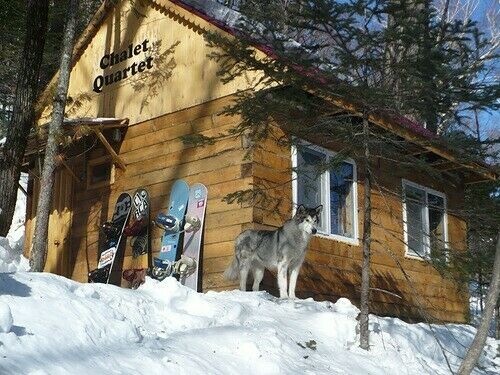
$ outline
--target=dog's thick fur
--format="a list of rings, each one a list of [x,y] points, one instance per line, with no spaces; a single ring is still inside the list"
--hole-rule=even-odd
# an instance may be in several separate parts
[[[306,208],[300,204],[294,217],[286,221],[283,226],[273,231],[263,230],[246,230],[237,237],[235,243],[235,255],[230,265],[224,274],[226,279],[233,280],[240,279],[240,290],[245,291],[249,270],[253,275],[253,290],[258,292],[264,273],[264,269],[277,270],[278,285],[281,298],[295,298],[295,288],[297,279],[311,236],[317,232],[316,227],[322,207]],[[287,281],[288,271],[290,271],[290,286],[287,294]]]

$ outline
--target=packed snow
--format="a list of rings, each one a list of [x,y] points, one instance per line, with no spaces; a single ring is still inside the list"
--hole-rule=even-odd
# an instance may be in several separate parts
[[[136,291],[109,285],[79,283],[51,274],[19,272],[0,274],[0,327],[10,332],[0,334],[0,374],[87,374],[91,373],[144,374],[381,374],[449,374],[442,352],[426,324],[408,324],[396,319],[371,316],[371,351],[360,350],[356,332],[358,309],[345,298],[334,303],[299,300],[278,299],[264,292],[244,292],[236,291],[197,293],[181,285],[172,277],[160,282],[150,279]],[[434,332],[441,342],[453,367],[457,366],[473,336],[475,329],[462,325],[434,326]],[[498,373],[499,359],[495,358],[497,341],[489,338],[480,373]]]
[[[22,191],[18,189],[17,201],[15,211],[10,230],[7,237],[0,237],[0,272],[13,272],[19,270],[27,271],[29,268],[28,260],[22,255],[24,240],[24,227],[26,207],[26,197]],[[19,183],[25,190],[27,185],[28,175],[22,172]]]
[[[137,291],[111,285],[79,283],[53,274],[27,272],[27,260],[22,256],[24,196],[19,194],[20,202],[9,237],[0,239],[0,374],[56,375],[61,374],[222,374],[450,374],[441,345],[454,371],[456,370],[476,330],[469,325],[429,326],[425,324],[408,324],[398,319],[370,316],[371,348],[367,352],[358,348],[357,319],[359,310],[343,297],[335,303],[304,300],[278,299],[265,292],[247,292],[233,291],[198,293],[181,285],[172,277],[160,282],[149,278]],[[489,338],[477,374],[498,374],[500,367],[500,358],[496,356],[499,342]]]

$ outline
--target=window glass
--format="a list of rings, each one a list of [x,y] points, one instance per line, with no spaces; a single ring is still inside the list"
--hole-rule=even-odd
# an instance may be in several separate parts
[[[319,173],[319,167],[325,160],[325,156],[310,149],[302,149],[298,151],[297,160],[297,205],[303,204],[304,206],[311,207],[316,207],[322,204],[321,189],[321,176]],[[325,230],[324,224],[320,222],[319,227]]]
[[[425,243],[424,239],[425,229],[425,191],[409,185],[405,185],[406,213],[406,227],[408,239],[408,254],[424,257],[425,253]]]
[[[443,197],[438,196],[428,192],[429,223],[430,247],[431,252],[436,252],[436,255],[440,254],[444,250],[445,242],[445,232],[444,213],[445,209]]]
[[[93,185],[99,183],[105,182],[110,180],[111,170],[112,166],[111,162],[106,162],[101,164],[97,164],[91,167],[91,170],[89,178],[90,178],[90,184]]]
[[[353,227],[354,205],[352,189],[353,183],[353,165],[348,163],[342,163],[339,168],[330,170],[330,216],[331,224],[330,233],[353,238]]]

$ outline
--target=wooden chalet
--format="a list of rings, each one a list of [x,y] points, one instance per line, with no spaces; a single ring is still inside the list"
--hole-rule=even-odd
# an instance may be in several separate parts
[[[209,58],[204,36],[207,31],[224,33],[235,38],[229,25],[235,14],[212,1],[188,0],[146,0],[141,2],[105,1],[76,44],[69,89],[69,97],[59,165],[56,174],[50,222],[46,270],[83,282],[87,282],[87,273],[96,267],[100,239],[99,224],[109,219],[117,196],[124,191],[132,193],[139,187],[146,187],[152,199],[152,216],[166,208],[172,183],[181,177],[189,183],[200,182],[208,187],[209,195],[204,233],[201,287],[203,291],[236,288],[221,275],[232,257],[234,239],[243,229],[278,226],[291,215],[295,204],[313,202],[304,194],[308,187],[303,175],[291,175],[291,168],[315,159],[331,157],[336,151],[334,147],[312,146],[302,155],[268,141],[245,158],[248,149],[241,137],[225,137],[211,145],[195,147],[183,142],[183,137],[194,134],[213,136],[223,133],[239,122],[239,117],[222,115],[222,110],[231,103],[237,90],[244,90],[258,76],[251,74],[224,85],[217,76],[218,64]],[[373,116],[370,120],[379,128],[409,142],[409,153],[430,155],[428,159],[438,171],[453,175],[453,184],[440,183],[427,176],[400,171],[393,162],[380,161],[375,171],[377,183],[389,190],[417,198],[404,204],[400,194],[383,196],[377,188],[373,190],[374,216],[387,229],[373,228],[372,285],[372,311],[379,314],[400,316],[409,319],[422,319],[423,311],[435,320],[464,322],[468,311],[468,293],[442,277],[419,255],[428,251],[429,244],[413,231],[427,223],[450,248],[464,250],[466,243],[466,226],[458,213],[463,204],[465,183],[497,178],[486,166],[476,163],[461,164],[453,153],[430,142],[426,131],[407,120]],[[321,234],[313,237],[297,286],[297,296],[326,300],[348,297],[355,302],[359,299],[363,197],[363,178],[356,160],[346,160],[339,171],[328,171],[315,181],[315,200],[325,205]],[[55,84],[55,77],[40,98],[41,111],[37,135],[30,139],[23,166],[29,174],[25,253],[29,254],[34,226],[43,149],[45,126],[50,117],[50,103]],[[276,211],[259,205],[227,203],[222,200],[227,194],[259,184],[276,184],[272,193],[282,200]],[[133,258],[128,244],[115,272],[121,275],[121,269],[147,267]],[[152,227],[153,256],[159,251],[161,231]],[[264,280],[265,287],[272,292],[276,289],[274,276],[267,274]],[[331,101],[333,105],[355,112],[353,104]]]

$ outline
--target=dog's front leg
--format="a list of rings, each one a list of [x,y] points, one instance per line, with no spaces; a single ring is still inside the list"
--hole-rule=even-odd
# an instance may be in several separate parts
[[[242,291],[246,291],[247,278],[248,276],[249,270],[249,266],[245,264],[240,269],[240,290]]]
[[[253,271],[253,280],[254,278],[252,290],[255,291],[259,291],[259,286],[263,278],[264,274],[264,268],[261,268],[257,266],[256,265]]]
[[[279,263],[278,264],[278,275],[277,273],[278,285],[280,294],[280,298],[286,298],[288,297],[287,292],[287,263],[283,261]]]
[[[298,276],[300,269],[300,265],[295,267],[291,270],[290,276],[289,295],[290,298],[294,299],[296,298],[295,293],[296,284]]]

